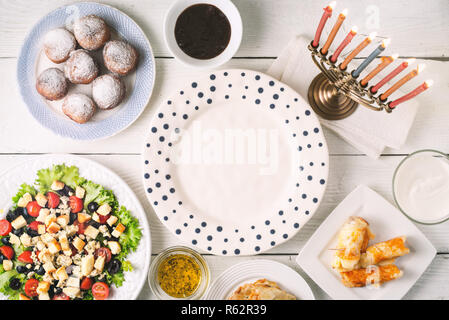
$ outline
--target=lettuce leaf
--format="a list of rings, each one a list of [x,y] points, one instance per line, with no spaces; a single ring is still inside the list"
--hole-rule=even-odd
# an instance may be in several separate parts
[[[86,181],[80,185],[86,190],[86,195],[84,201],[84,205],[87,209],[88,204],[94,201],[101,205],[107,202],[115,212],[118,206],[118,202],[115,196],[112,191],[104,189],[104,187],[91,181]]]
[[[121,223],[126,227],[125,231],[121,235],[119,241],[121,247],[121,251],[120,256],[125,257],[128,253],[136,250],[138,246],[142,236],[142,232],[139,226],[139,222],[137,218],[131,215],[130,211],[123,206],[121,206],[116,214],[118,218],[120,223]]]
[[[23,291],[19,290],[14,290],[9,287],[9,285],[10,281],[13,277],[18,278],[24,283],[24,276],[20,274],[15,270],[11,270],[0,274],[0,292],[7,296],[8,296],[9,299],[14,300],[18,300],[19,298],[19,294]]]
[[[25,183],[23,183],[20,187],[19,191],[17,193],[12,199],[15,205],[24,194],[29,193],[34,197],[37,193],[36,189],[32,186]]]
[[[54,165],[50,168],[42,169],[37,172],[37,176],[36,185],[41,193],[45,193],[50,190],[51,185],[53,181],[58,180],[63,182],[69,186],[73,188],[85,181],[85,179],[79,176],[79,169],[75,166],[67,166],[64,164],[59,165]]]

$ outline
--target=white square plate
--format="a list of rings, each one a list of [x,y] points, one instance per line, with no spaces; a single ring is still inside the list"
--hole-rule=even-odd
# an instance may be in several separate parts
[[[346,197],[333,211],[312,236],[299,254],[296,261],[305,272],[328,294],[334,299],[369,300],[401,299],[425,271],[436,255],[436,250],[430,242],[415,225],[396,208],[374,191],[365,186],[361,185]],[[331,268],[334,252],[329,248],[335,248],[339,229],[349,216],[359,216],[367,220],[372,231],[377,236],[370,243],[378,243],[404,234],[407,238],[407,245],[411,251],[408,255],[398,258],[395,263],[404,272],[403,276],[399,279],[385,283],[378,288],[371,287],[355,288],[347,288],[341,283],[339,274]]]

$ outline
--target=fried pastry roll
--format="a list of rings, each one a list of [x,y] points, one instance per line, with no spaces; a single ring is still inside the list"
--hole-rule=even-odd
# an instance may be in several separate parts
[[[403,273],[395,264],[389,264],[391,265],[371,266],[367,268],[359,269],[345,272],[340,272],[342,283],[347,287],[363,287],[369,285],[373,285],[377,286],[381,284],[401,277]]]
[[[361,253],[365,251],[368,245],[370,239],[374,238],[374,234],[370,231],[368,223],[363,219],[359,217],[350,217],[345,223],[341,229],[338,236],[338,240],[335,257],[332,267],[340,271],[349,271],[354,269],[360,261]]]
[[[368,247],[366,250],[366,252],[361,255],[360,264],[360,268],[365,268],[371,265],[375,265],[385,260],[390,260],[407,254],[411,251],[405,246],[406,236],[402,236],[400,237],[394,238],[387,241],[381,242]]]

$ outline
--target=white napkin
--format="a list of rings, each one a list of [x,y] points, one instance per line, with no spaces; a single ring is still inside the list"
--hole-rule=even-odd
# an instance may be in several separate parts
[[[418,104],[416,100],[411,100],[402,104],[391,113],[387,113],[384,111],[376,111],[360,106],[356,110],[352,115],[344,119],[338,120],[327,120],[319,118],[322,125],[332,130],[353,146],[367,155],[374,158],[378,158],[386,147],[397,149],[404,144],[415,117],[418,108]],[[309,51],[307,47],[310,42],[310,40],[302,36],[298,36],[291,40],[287,47],[275,61],[267,71],[268,74],[276,78],[290,86],[294,89],[308,102],[307,94],[310,83],[320,71],[313,62]],[[355,61],[353,65],[358,65]]]

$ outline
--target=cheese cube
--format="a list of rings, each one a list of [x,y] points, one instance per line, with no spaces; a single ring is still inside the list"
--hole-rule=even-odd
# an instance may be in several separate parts
[[[94,265],[94,256],[90,254],[82,258],[81,265],[81,272],[82,276],[89,276],[93,269]]]
[[[66,235],[64,234],[59,237],[59,242],[61,246],[61,249],[64,251],[70,250],[70,246]]]
[[[50,287],[50,283],[46,281],[40,281],[36,290],[37,293],[40,294],[44,294],[48,292]]]
[[[116,227],[112,233],[112,236],[116,238],[119,238],[121,234],[125,231],[125,226],[123,224],[119,223]]]
[[[95,239],[99,233],[99,230],[95,228],[92,226],[88,226],[85,231],[84,234],[87,236],[92,237],[90,238]]]
[[[108,215],[111,211],[112,209],[108,203],[106,203],[102,204],[97,210],[97,213],[104,216]]]
[[[78,198],[83,199],[85,195],[85,191],[82,187],[78,186],[77,185],[75,192],[75,196]]]
[[[53,241],[54,239],[54,238],[51,234],[47,233],[43,233],[45,234],[41,235],[41,239],[43,242],[48,244],[49,243]]]
[[[121,249],[121,248],[120,244],[116,241],[108,241],[108,245],[110,249],[112,254],[116,255],[116,254],[120,253]]]
[[[47,228],[47,232],[55,234],[53,233],[55,233],[59,232],[61,228],[59,224],[56,222],[52,222]]]
[[[53,264],[53,263],[49,261],[49,262],[44,263],[43,267],[46,272],[48,273],[52,273],[57,270],[56,269]]]
[[[47,227],[54,222],[56,222],[57,218],[55,214],[50,214],[46,216],[45,220],[45,224]]]
[[[19,300],[32,300],[29,298],[25,295],[21,293],[19,295]]]
[[[63,189],[65,185],[63,182],[55,180],[55,182],[54,180],[51,186],[51,189],[55,191],[58,191]]]
[[[68,225],[70,218],[68,215],[62,215],[58,217],[56,221],[61,227],[66,227]]]
[[[35,198],[40,207],[45,207],[47,202],[47,197],[41,193],[38,193]]]
[[[78,218],[77,218],[80,223],[83,223],[88,221],[91,220],[91,216],[88,214],[80,212],[79,214],[78,212]]]
[[[55,279],[60,280],[58,281],[63,281],[68,279],[68,275],[64,266],[57,269],[54,275]]]
[[[107,221],[108,225],[112,227],[117,221],[119,219],[115,216],[111,215],[109,219]]]
[[[27,193],[25,193],[18,201],[17,205],[20,207],[26,207],[28,203],[32,201],[32,197],[31,194]]]
[[[58,265],[66,267],[71,265],[73,261],[72,260],[70,256],[63,255],[59,255],[56,260],[56,262]]]
[[[100,222],[100,218],[98,214],[97,213],[93,213],[92,218],[92,220],[99,223]]]
[[[65,230],[67,234],[67,236],[71,236],[75,234],[78,230],[78,226],[72,225],[68,225],[65,229]]]
[[[10,237],[9,242],[14,245],[20,246],[21,242],[20,238],[15,235],[16,234],[10,233]]]
[[[38,241],[36,245],[37,249],[40,251],[44,250],[46,248],[45,244],[41,241]]]
[[[31,238],[28,234],[24,233],[20,236],[20,240],[24,247],[28,247],[31,246]]]
[[[11,223],[12,227],[17,230],[27,225],[27,223],[25,219],[22,215],[20,215],[12,222]]]
[[[45,223],[45,221],[46,217],[50,214],[50,210],[47,208],[41,208],[40,212],[39,210],[39,215],[36,219],[36,221],[40,222]]]
[[[46,228],[44,224],[39,224],[38,227],[38,234],[42,235],[43,234],[46,232]]]
[[[75,298],[80,294],[80,290],[79,288],[71,287],[65,287],[67,288],[63,288],[63,293],[64,293],[71,298]]]
[[[59,252],[61,250],[61,246],[60,245],[54,238],[53,241],[48,244],[48,249],[51,254],[55,254]]]
[[[105,257],[103,256],[98,256],[98,257],[95,262],[94,267],[97,270],[101,273],[103,270],[105,263]]]
[[[13,266],[13,262],[10,260],[3,260],[3,267],[5,271],[8,271],[12,270]]]
[[[70,257],[72,254],[73,253],[72,250],[64,250],[63,253],[65,256]]]
[[[41,300],[50,300],[50,297],[48,293],[43,293],[45,294],[39,294],[38,299]]]
[[[85,242],[78,237],[76,237],[73,241],[73,246],[80,252],[81,252],[85,245]]]
[[[79,288],[80,286],[80,279],[76,277],[69,277],[66,283],[67,288],[68,287],[72,287]]]

